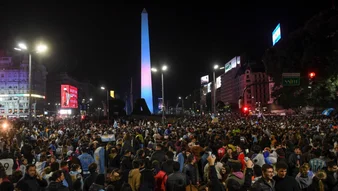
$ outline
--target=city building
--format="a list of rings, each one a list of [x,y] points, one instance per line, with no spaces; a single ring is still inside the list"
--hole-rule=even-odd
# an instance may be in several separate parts
[[[4,117],[13,118],[27,118],[29,114],[29,70],[28,55],[12,57],[0,57],[0,116]],[[32,115],[33,117],[37,117],[43,114],[44,110],[46,89],[46,80],[47,72],[45,66],[39,64],[32,61],[32,105],[31,103]]]
[[[274,84],[271,82],[271,78],[265,73],[263,65],[252,62],[245,61],[242,57],[236,56],[224,65],[224,73],[216,78],[216,103],[219,101],[223,102],[224,104],[232,107],[232,109],[238,110],[240,105],[247,107],[252,110],[259,108],[265,107],[269,104],[273,104],[273,98],[271,97],[272,89]],[[211,95],[213,95],[213,85],[210,85],[211,88],[207,88],[207,93],[211,91]],[[212,104],[213,102],[213,96],[211,96]],[[205,98],[201,99],[204,100]]]
[[[49,115],[60,113],[60,112],[70,114],[78,114],[82,111],[88,111],[91,104],[90,98],[96,97],[95,95],[99,93],[99,89],[94,87],[90,82],[81,82],[72,77],[65,72],[59,73],[52,73],[48,75],[47,80],[47,105],[46,107]],[[65,108],[62,106],[61,99],[62,99],[61,94],[61,85],[69,85],[77,88],[77,107]]]

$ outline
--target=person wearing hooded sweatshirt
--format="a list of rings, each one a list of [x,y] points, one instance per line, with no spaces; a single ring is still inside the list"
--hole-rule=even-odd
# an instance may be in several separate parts
[[[58,170],[58,171],[53,172],[52,176],[50,178],[50,183],[47,188],[46,190],[49,191],[69,191],[69,189],[65,186],[64,186],[62,182],[63,182],[65,178],[64,174],[62,170]]]
[[[306,191],[308,187],[312,184],[312,177],[308,176],[308,169],[306,165],[302,165],[299,170],[301,172],[295,177],[297,178],[295,178],[298,183],[299,186],[302,191]]]
[[[244,183],[245,179],[245,177],[242,171],[241,172],[242,165],[241,161],[237,160],[231,160],[229,165],[230,165],[231,170],[231,174],[229,174],[229,175],[225,182],[225,188],[227,188],[231,186],[228,182],[231,180],[233,180],[237,182],[241,187]]]

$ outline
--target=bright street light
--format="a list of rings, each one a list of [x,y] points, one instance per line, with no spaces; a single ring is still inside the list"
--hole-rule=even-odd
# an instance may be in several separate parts
[[[18,51],[22,51],[23,50],[28,53],[29,71],[29,98],[28,105],[29,117],[28,115],[29,123],[29,127],[33,126],[32,125],[32,114],[31,107],[32,99],[31,101],[32,89],[32,60],[32,55],[31,55],[34,51],[28,49],[27,45],[24,43],[19,43],[18,46],[20,48],[15,47],[14,49]],[[37,52],[35,53],[41,53],[46,51],[48,46],[41,44],[37,46],[35,51]]]
[[[18,45],[20,49],[27,50],[27,46],[23,43],[19,43]]]
[[[214,65],[214,68],[215,70],[219,68],[219,65]]]
[[[105,90],[106,90],[106,99],[108,100],[106,100],[107,104],[106,106],[108,107],[106,109],[107,113],[107,123],[109,126],[110,119],[109,114],[110,116],[109,107],[109,92],[107,88],[107,91],[106,88],[103,86],[101,86],[101,90]]]
[[[183,99],[180,97],[178,97],[178,99]]]
[[[163,65],[161,69],[162,69],[161,72],[161,76],[162,92],[162,104],[163,102],[162,109],[162,122],[164,125],[165,111],[165,103],[164,99],[165,101],[164,96],[164,73],[167,69],[168,67],[165,65]],[[152,73],[153,72],[157,72],[158,71],[157,68],[151,68]]]
[[[47,48],[47,46],[43,44],[39,44],[36,48],[37,53],[39,53],[46,52]]]
[[[92,101],[94,99],[91,98],[88,100]]]

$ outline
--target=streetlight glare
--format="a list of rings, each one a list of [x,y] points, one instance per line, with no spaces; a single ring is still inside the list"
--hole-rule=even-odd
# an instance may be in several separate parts
[[[219,65],[214,65],[214,69],[218,69],[219,67]]]
[[[165,65],[163,66],[162,67],[162,71],[166,71],[167,70],[167,66]]]
[[[47,46],[43,44],[39,44],[36,48],[36,51],[39,53],[46,52],[47,50]]]
[[[221,70],[225,68],[226,67],[222,67],[220,68]]]
[[[23,43],[20,43],[18,44],[19,48],[20,48],[24,50],[27,50],[27,46]]]
[[[180,97],[178,97],[178,99],[183,99]]]
[[[155,68],[151,68],[152,73],[153,72],[157,72],[157,69]]]
[[[23,51],[19,48],[13,48],[18,51]]]
[[[101,86],[101,89],[104,90],[105,90],[105,87]]]
[[[92,101],[94,99],[91,98],[88,100]]]

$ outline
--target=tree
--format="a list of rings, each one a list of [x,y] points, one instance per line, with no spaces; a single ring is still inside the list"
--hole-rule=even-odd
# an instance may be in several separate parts
[[[338,28],[338,12],[334,9],[319,13],[306,22],[304,26],[293,32],[287,37],[283,39],[273,47],[269,48],[265,53],[263,57],[263,62],[265,66],[266,72],[272,78],[275,83],[274,91],[273,95],[279,104],[286,108],[295,108],[308,105],[318,107],[332,107],[337,105],[336,101],[337,97],[338,81],[338,35],[336,35]],[[300,73],[301,77],[301,82],[300,86],[294,87],[282,87],[282,73]],[[313,71],[317,74],[310,89],[309,82],[308,73]]]

